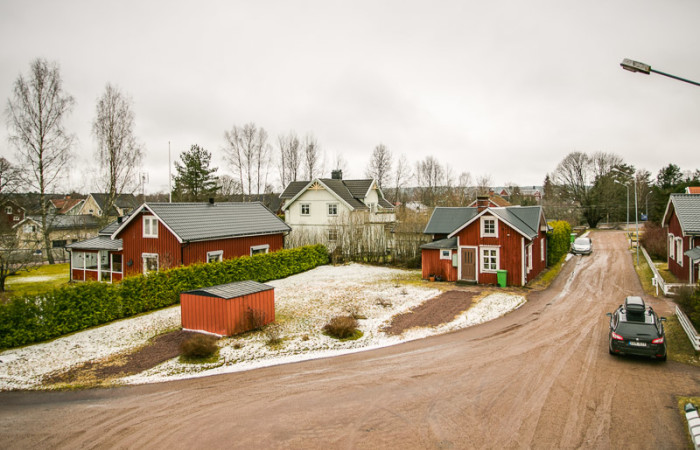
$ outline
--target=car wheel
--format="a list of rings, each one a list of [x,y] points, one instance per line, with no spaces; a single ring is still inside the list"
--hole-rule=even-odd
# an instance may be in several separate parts
[[[663,362],[667,361],[667,355],[666,353],[663,357],[659,358],[659,360]]]
[[[611,355],[615,355],[615,354],[612,349],[609,343],[609,354]]]

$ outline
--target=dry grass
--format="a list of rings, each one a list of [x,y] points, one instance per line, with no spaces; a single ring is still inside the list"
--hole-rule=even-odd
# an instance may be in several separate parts
[[[344,339],[351,338],[356,333],[358,325],[358,320],[351,316],[338,316],[332,318],[323,328],[324,332],[330,336],[339,339]]]
[[[180,350],[183,356],[187,358],[208,358],[214,355],[218,351],[217,338],[211,335],[197,334],[187,339],[180,344]]]

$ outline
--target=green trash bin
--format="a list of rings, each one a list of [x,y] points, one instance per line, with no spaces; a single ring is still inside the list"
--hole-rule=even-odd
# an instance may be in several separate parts
[[[498,270],[497,272],[497,276],[498,284],[500,287],[506,287],[507,281],[507,270]]]
[[[570,241],[572,244],[575,240],[577,236],[576,233],[571,233],[570,236]]]

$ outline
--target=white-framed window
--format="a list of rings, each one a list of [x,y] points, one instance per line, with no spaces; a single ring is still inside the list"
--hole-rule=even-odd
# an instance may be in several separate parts
[[[671,233],[668,236],[668,246],[669,258],[671,259],[675,259],[675,244],[674,237]]]
[[[481,237],[498,237],[498,232],[497,219],[492,216],[482,216],[480,220],[481,226]]]
[[[74,251],[76,252],[72,252],[72,264],[71,264],[73,269],[84,269],[84,252],[80,252]]]
[[[443,260],[450,260],[451,258],[451,250],[447,249],[441,249],[440,252],[440,259]]]
[[[259,254],[265,254],[269,252],[269,244],[264,245],[251,246],[250,249],[250,254],[251,256]]]
[[[544,261],[545,259],[545,241],[546,240],[542,239],[540,241],[540,251],[541,261]]]
[[[11,206],[8,206],[5,208],[6,214],[12,214],[13,212],[13,210]]]
[[[482,272],[494,272],[498,270],[499,264],[499,248],[495,247],[481,247],[480,251],[481,269]]]
[[[683,242],[682,238],[675,238],[675,245],[676,247],[675,252],[677,257],[676,260],[679,266],[683,266]]]
[[[13,221],[18,222],[20,219],[20,217],[15,215],[14,217],[13,215]]]
[[[154,216],[143,216],[143,238],[158,238],[158,219]]]
[[[122,273],[122,255],[120,254],[113,254],[111,255],[112,259],[112,272],[118,273]]]
[[[336,242],[338,237],[338,234],[337,229],[332,228],[328,230],[328,241],[331,242]]]
[[[301,204],[301,215],[307,216],[310,215],[310,204],[306,203],[302,203],[304,204]]]
[[[527,260],[527,270],[528,272],[532,270],[533,264],[532,249],[532,245],[528,245],[530,246],[527,246],[528,259]]]
[[[159,255],[150,253],[142,253],[143,269],[143,273],[146,274],[150,272],[157,272],[159,269]]]
[[[218,251],[213,251],[207,252],[206,257],[206,262],[209,263],[215,262],[219,262],[223,261],[223,250],[216,250]]]
[[[328,215],[331,216],[337,216],[338,214],[338,204],[336,203],[329,203],[328,206]]]

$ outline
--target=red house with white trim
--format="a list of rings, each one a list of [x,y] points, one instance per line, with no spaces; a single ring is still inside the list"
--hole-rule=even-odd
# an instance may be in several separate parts
[[[547,267],[547,249],[546,236],[548,226],[541,206],[528,206],[492,207],[488,197],[478,197],[476,207],[436,208],[424,232],[433,236],[434,241],[422,246],[422,275],[425,280],[432,275],[446,281],[456,281],[460,280],[481,284],[496,284],[498,270],[507,270],[506,285],[521,286],[538,276]]]
[[[71,281],[95,280],[111,282],[120,280],[124,277],[195,263],[205,263],[280,250],[284,245],[284,237],[291,228],[261,203],[211,203],[145,203],[136,209],[132,214],[113,223],[101,231],[97,237],[66,246],[71,252]]]
[[[662,221],[662,226],[667,227],[667,261],[669,270],[682,282],[691,284],[696,283],[700,280],[700,193],[696,194],[688,193],[689,194],[676,193],[671,194]]]

